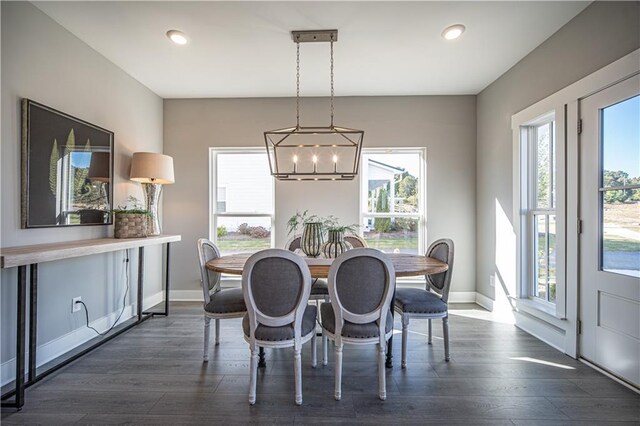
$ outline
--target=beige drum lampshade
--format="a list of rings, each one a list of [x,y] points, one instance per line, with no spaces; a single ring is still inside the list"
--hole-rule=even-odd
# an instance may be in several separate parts
[[[174,176],[173,161],[172,157],[158,153],[144,152],[137,152],[133,154],[130,176],[131,180],[143,183],[168,184],[174,183]]]

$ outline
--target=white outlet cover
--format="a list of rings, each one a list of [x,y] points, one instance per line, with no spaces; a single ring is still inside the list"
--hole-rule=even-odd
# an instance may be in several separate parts
[[[81,310],[81,306],[78,302],[82,300],[81,297],[76,297],[72,299],[72,311],[70,312],[74,313],[77,312]]]

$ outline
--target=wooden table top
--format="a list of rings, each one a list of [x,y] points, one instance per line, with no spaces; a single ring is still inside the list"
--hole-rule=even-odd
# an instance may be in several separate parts
[[[420,255],[416,255],[400,253],[388,253],[394,266],[397,277],[403,277],[435,274],[447,271],[449,266],[445,263],[436,259]],[[213,271],[235,275],[241,275],[246,261],[252,255],[249,253],[240,253],[242,254],[227,255],[207,262],[206,267]],[[304,258],[309,266],[310,271],[313,278],[326,278],[333,259],[315,258]]]

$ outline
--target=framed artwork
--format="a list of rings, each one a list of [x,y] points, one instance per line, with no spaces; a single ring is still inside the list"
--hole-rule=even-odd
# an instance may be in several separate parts
[[[29,228],[112,224],[114,133],[29,99],[22,99],[22,177],[21,216],[22,228]]]

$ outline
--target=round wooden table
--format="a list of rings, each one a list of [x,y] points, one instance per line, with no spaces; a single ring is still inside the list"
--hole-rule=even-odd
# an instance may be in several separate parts
[[[394,267],[396,277],[404,277],[426,275],[441,273],[447,271],[449,265],[436,259],[420,255],[416,255],[400,253],[389,253],[388,256],[390,257]],[[236,275],[242,275],[244,265],[251,254],[247,253],[224,256],[210,261],[206,264],[207,269],[218,272]],[[313,278],[326,278],[333,259],[315,258],[304,258],[308,265]]]
[[[416,255],[400,253],[388,253],[394,267],[396,277],[404,277],[426,275],[441,273],[448,270],[448,265],[445,263],[436,259],[420,255]],[[247,259],[252,255],[249,253],[240,253],[242,254],[227,255],[210,261],[206,263],[207,269],[218,272],[235,275],[242,275],[243,269]],[[313,278],[326,278],[328,274],[333,259],[315,258],[308,258],[304,258],[308,265]],[[388,342],[386,364],[387,368],[393,367],[392,358],[393,334]],[[261,347],[260,360],[259,366],[266,366],[264,359],[264,353]],[[392,305],[391,312],[394,313],[393,304],[392,300]]]

